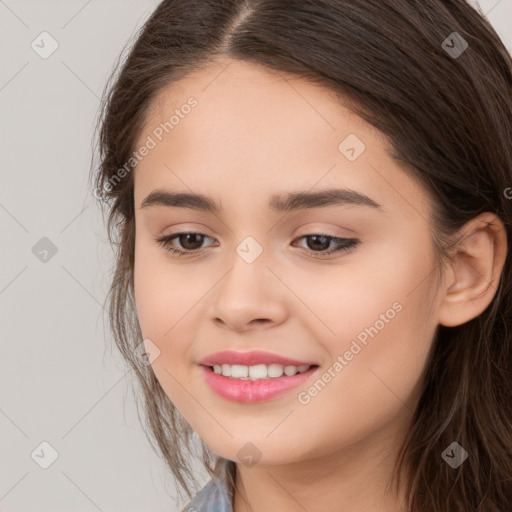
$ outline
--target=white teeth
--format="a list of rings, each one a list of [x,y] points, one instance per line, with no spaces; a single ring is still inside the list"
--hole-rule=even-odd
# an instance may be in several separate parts
[[[267,378],[268,373],[266,364],[260,364],[258,365],[248,367],[248,371],[249,375],[251,378],[260,379]]]
[[[268,364],[270,365],[260,364],[251,366],[241,365],[233,365],[225,364],[219,365],[213,365],[213,371],[217,374],[233,378],[244,380],[256,380],[270,378],[277,378],[283,376],[283,372],[287,376],[292,376],[298,373],[302,373],[308,370],[310,367],[309,365],[295,366],[290,365],[286,366],[279,364]]]
[[[249,370],[249,366],[239,365],[232,365],[231,368],[231,377],[236,378],[248,377]]]
[[[273,378],[282,376],[283,372],[283,365],[277,364],[269,364],[267,370],[268,374],[268,378],[269,377]]]
[[[285,366],[284,369],[284,373],[288,376],[290,376],[295,375],[296,371],[296,367],[292,366]]]

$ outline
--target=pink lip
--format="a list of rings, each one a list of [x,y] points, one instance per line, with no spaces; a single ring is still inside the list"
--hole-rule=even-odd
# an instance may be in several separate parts
[[[236,402],[247,403],[252,403],[270,399],[280,395],[300,385],[312,376],[319,368],[319,366],[314,366],[302,373],[298,373],[293,376],[285,376],[274,378],[270,378],[252,381],[248,380],[233,379],[215,373],[212,367],[202,365],[200,367],[207,383],[213,391],[225,398]]]
[[[255,351],[241,352],[228,350],[212,354],[199,361],[200,365],[209,366],[227,364],[231,365],[236,364],[250,366],[261,364],[280,364],[284,366],[302,366],[307,365],[311,366],[317,364],[313,362],[300,361],[267,352],[259,351]]]

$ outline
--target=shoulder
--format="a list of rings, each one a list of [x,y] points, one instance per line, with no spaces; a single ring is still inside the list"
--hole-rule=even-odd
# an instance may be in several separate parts
[[[225,478],[221,478],[214,476],[199,492],[188,505],[184,508],[182,512],[233,512],[232,505],[232,497],[227,485]]]

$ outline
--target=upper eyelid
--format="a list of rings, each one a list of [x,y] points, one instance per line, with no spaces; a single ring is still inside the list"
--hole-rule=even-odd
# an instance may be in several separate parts
[[[178,237],[178,235],[183,235],[190,234],[199,235],[212,240],[216,240],[215,238],[207,234],[200,231],[186,230],[181,230],[165,235],[156,238],[161,239],[170,239],[174,237]]]
[[[316,226],[299,227],[299,233],[295,235],[298,237],[308,235],[322,235],[337,238],[357,238],[355,231],[347,228],[341,228],[334,224],[322,222],[312,224],[319,224]],[[160,238],[169,237],[180,234],[198,234],[212,238],[216,238],[213,236],[204,231],[209,231],[209,229],[203,226],[198,228],[190,227],[190,228],[186,226],[168,234],[163,234],[159,236]],[[331,233],[326,233],[329,231],[335,230],[336,228],[346,232],[344,233],[337,234]],[[326,224],[332,226],[328,228],[322,227],[322,223],[325,227]]]
[[[324,236],[339,239],[354,239],[358,237],[352,236],[348,236],[341,234],[337,234],[327,233],[328,230],[314,229],[310,229],[310,230],[297,234],[294,239],[306,236]],[[166,238],[170,238],[174,237],[178,235],[189,234],[193,234],[203,236],[211,239],[216,240],[213,236],[198,230],[182,230],[158,236],[159,239]]]

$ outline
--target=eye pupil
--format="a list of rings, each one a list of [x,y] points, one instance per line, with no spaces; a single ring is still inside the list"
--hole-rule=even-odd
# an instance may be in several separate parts
[[[312,249],[320,250],[324,250],[329,247],[330,243],[330,238],[322,235],[312,235],[307,239],[311,240],[315,240],[315,243],[314,242],[312,246],[308,241],[308,246]],[[319,243],[321,244],[316,243],[316,242],[319,238],[323,241]]]
[[[186,250],[192,250],[192,251],[201,247],[203,241],[204,235],[193,233],[188,233],[179,235],[179,242],[182,247]],[[191,238],[192,240],[192,246],[188,245]],[[199,240],[194,243],[193,239],[197,239]]]

